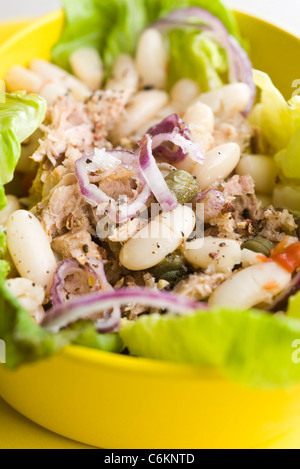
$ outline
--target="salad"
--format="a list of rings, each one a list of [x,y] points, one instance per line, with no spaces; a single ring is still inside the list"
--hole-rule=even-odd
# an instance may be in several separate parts
[[[287,103],[265,72],[253,69],[233,14],[218,0],[112,0],[63,0],[66,20],[62,36],[52,51],[52,63],[36,58],[26,67],[16,65],[4,76],[7,91],[0,103],[0,337],[6,343],[8,367],[13,368],[52,355],[69,343],[111,352],[217,368],[223,374],[251,386],[270,387],[291,385],[300,381],[300,368],[292,359],[293,345],[300,337],[300,173],[298,161],[300,146],[300,97],[294,97]]]

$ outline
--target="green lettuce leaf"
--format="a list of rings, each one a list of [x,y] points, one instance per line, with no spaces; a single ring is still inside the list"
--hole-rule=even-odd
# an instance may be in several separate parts
[[[6,236],[1,226],[0,227],[0,280],[6,278],[9,272],[10,268],[8,264],[3,258],[6,253],[7,249],[7,245]]]
[[[295,295],[290,297],[289,302],[287,313],[288,316],[295,319],[299,319],[300,321],[300,292]]]
[[[27,95],[23,93],[6,94],[4,99],[0,100],[0,210],[4,208],[6,203],[4,188],[3,186],[8,183],[13,179],[13,175],[21,153],[21,143],[34,133],[34,132],[44,120],[47,107],[46,101],[38,95]]]
[[[299,163],[300,151],[300,123],[298,128],[295,132],[287,146],[287,148],[279,152],[275,156],[275,161],[277,165],[281,170],[285,178],[295,180],[295,179],[300,180],[300,167]],[[299,118],[300,116],[300,107],[299,109]]]
[[[53,49],[52,54],[53,61],[60,66],[70,71],[69,57],[78,48],[90,46],[98,49],[109,72],[116,58],[122,53],[134,54],[140,32],[149,24],[166,15],[175,9],[193,6],[205,8],[219,18],[227,28],[230,33],[239,39],[239,30],[233,13],[226,8],[220,0],[96,0],[62,0],[66,16],[65,28],[60,39]]]
[[[74,341],[74,344],[98,350],[117,354],[122,353],[125,347],[123,342],[119,334],[117,333],[98,334],[95,330],[94,324],[90,326],[92,327],[86,329],[83,333],[80,334],[79,338]]]
[[[132,355],[172,362],[187,363],[197,365],[201,367],[215,367],[220,373],[245,385],[262,388],[272,388],[288,386],[300,382],[300,365],[293,362],[293,342],[300,339],[300,321],[280,315],[274,316],[258,311],[234,311],[227,309],[221,309],[209,312],[205,311],[182,317],[152,315],[142,317],[135,323],[126,323],[121,332],[121,337]]]
[[[177,30],[172,30],[169,35],[170,48],[169,69],[169,81],[168,85],[170,89],[178,80],[185,78],[190,78],[198,83],[202,92],[208,91],[213,89],[220,88],[224,83],[222,77],[228,70],[227,59],[225,51],[221,48],[211,39],[205,34],[199,34],[199,31]]]
[[[55,354],[68,344],[72,343],[111,352],[120,353],[123,349],[123,343],[117,334],[110,334],[102,335],[98,334],[93,323],[89,321],[81,321],[62,331],[56,334],[52,334],[48,332],[34,322],[27,311],[21,306],[17,300],[7,289],[4,281],[0,278],[0,339],[4,341],[6,345],[6,366],[11,369],[17,368],[25,364],[49,357]]]
[[[226,7],[221,0],[146,0],[146,6],[149,17],[149,22],[151,23],[155,21],[159,18],[165,17],[169,13],[174,10],[182,8],[195,7],[199,7],[205,9],[220,19],[230,33],[234,36],[239,39],[240,37],[239,29],[236,20],[232,11]]]
[[[260,127],[266,140],[270,147],[271,152],[274,154],[286,148],[289,144],[291,139],[300,126],[300,97],[295,96],[288,103],[276,87],[275,87],[270,78],[266,73],[260,71],[254,70],[254,80],[257,86],[261,91],[261,98],[260,103],[255,106],[250,116],[250,122],[254,125]]]

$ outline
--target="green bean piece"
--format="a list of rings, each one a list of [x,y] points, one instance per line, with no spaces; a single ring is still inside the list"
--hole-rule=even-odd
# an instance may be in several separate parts
[[[195,179],[192,175],[185,171],[178,170],[170,173],[165,179],[167,184],[169,188],[176,196],[179,204],[184,204],[192,201],[197,195],[199,191],[199,185]]]
[[[151,269],[150,271],[154,277],[158,280],[165,280],[171,283],[175,283],[186,274],[188,270],[186,264],[184,257],[180,255],[175,253],[156,266]]]
[[[242,245],[242,249],[246,249],[250,250],[254,252],[263,254],[268,257],[270,257],[271,251],[275,247],[273,243],[267,239],[262,237],[257,237],[247,241]]]

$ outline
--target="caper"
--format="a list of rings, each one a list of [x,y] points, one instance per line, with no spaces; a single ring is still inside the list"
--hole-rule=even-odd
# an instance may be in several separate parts
[[[262,237],[257,237],[247,241],[242,245],[242,249],[246,249],[250,250],[254,252],[263,254],[268,257],[270,257],[271,251],[275,247],[273,243],[267,239]]]
[[[176,253],[165,259],[162,263],[161,263],[151,269],[150,271],[154,277],[158,280],[165,280],[171,283],[177,282],[183,276],[187,273],[187,269],[186,264],[184,257]]]
[[[195,179],[192,175],[185,171],[178,170],[170,173],[165,179],[167,184],[169,188],[176,196],[179,204],[184,204],[192,201],[197,195],[199,191],[199,185]]]

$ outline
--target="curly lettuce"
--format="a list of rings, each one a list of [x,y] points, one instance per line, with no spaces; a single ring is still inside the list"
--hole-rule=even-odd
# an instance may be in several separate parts
[[[132,355],[171,362],[194,364],[200,367],[214,367],[218,372],[247,386],[262,388],[273,388],[289,386],[300,382],[300,365],[295,363],[292,358],[294,353],[293,342],[300,339],[300,321],[283,315],[274,316],[270,314],[254,310],[248,311],[242,311],[226,309],[209,310],[181,317],[153,315],[141,317],[136,323],[125,323],[121,332],[121,337]]]
[[[239,29],[233,13],[218,0],[90,0],[62,0],[66,18],[65,26],[61,38],[54,47],[52,53],[53,61],[58,65],[70,71],[70,64],[69,59],[72,53],[79,48],[88,46],[96,48],[100,53],[108,72],[109,72],[116,58],[122,53],[134,54],[140,33],[145,27],[168,14],[175,9],[191,7],[191,6],[204,8],[220,19],[232,35],[239,39]],[[188,61],[192,63],[191,59],[194,59],[193,45],[190,37],[189,40],[190,44],[187,55],[180,54],[180,63]],[[210,54],[205,53],[203,59],[207,62]],[[171,42],[171,49],[175,52]],[[197,57],[197,62],[202,60]],[[214,64],[210,64],[211,69]]]
[[[120,353],[123,349],[123,342],[117,334],[98,334],[93,323],[89,321],[81,321],[72,325],[67,329],[61,331],[55,334],[51,334],[35,323],[28,312],[23,308],[15,297],[6,288],[4,280],[0,278],[0,339],[4,341],[6,345],[6,366],[11,369],[15,369],[25,364],[31,363],[41,359],[51,357],[67,345],[71,343],[113,353]]]
[[[225,51],[214,41],[205,34],[199,33],[199,30],[195,31],[175,29],[169,33],[170,52],[169,63],[169,81],[168,85],[170,89],[179,79],[188,78],[197,82],[203,92],[219,88],[224,84],[223,78],[228,70],[227,57]]]
[[[6,204],[4,185],[12,181],[15,169],[21,154],[21,143],[34,133],[43,121],[45,117],[47,106],[46,101],[38,95],[27,95],[24,93],[12,93],[14,94],[3,93],[0,102],[0,210],[4,208]]]
[[[250,117],[250,122],[261,129],[264,138],[269,149],[270,154],[275,155],[275,160],[284,178],[292,180],[296,180],[300,181],[299,156],[300,146],[300,96],[295,96],[287,102],[279,91],[274,85],[268,75],[260,71],[254,70],[254,80],[256,84],[261,91],[261,98],[260,103],[255,106]]]
[[[10,269],[8,264],[3,258],[5,255],[7,250],[7,246],[6,237],[4,232],[0,226],[0,280],[6,278],[8,274]]]

